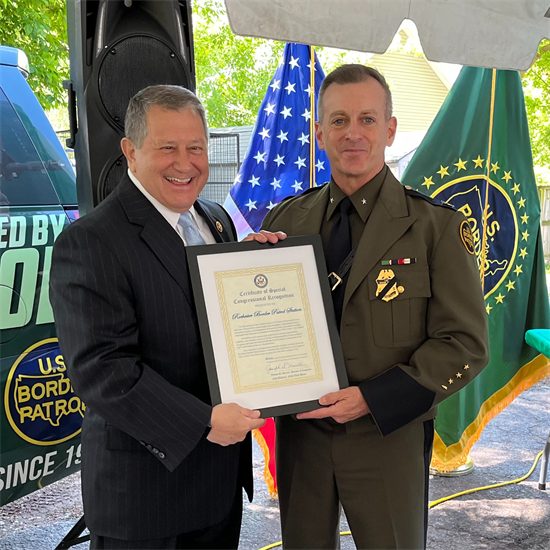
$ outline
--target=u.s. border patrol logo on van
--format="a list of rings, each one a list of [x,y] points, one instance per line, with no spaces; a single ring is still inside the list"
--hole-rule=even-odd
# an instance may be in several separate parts
[[[36,343],[23,352],[13,365],[8,376],[5,389],[4,400],[6,415],[13,430],[26,441],[38,445],[54,445],[70,439],[80,433],[85,407],[84,403],[76,396],[66,373],[66,369],[57,338],[51,338]]]
[[[467,251],[475,255],[483,284],[487,313],[489,314],[495,305],[503,303],[507,294],[515,289],[517,280],[523,272],[523,261],[528,254],[527,249],[528,240],[530,236],[527,227],[529,217],[526,212],[526,200],[523,195],[522,184],[516,181],[513,174],[497,162],[489,162],[479,156],[475,159],[458,159],[454,166],[442,166],[432,177],[424,177],[424,182],[419,186],[419,190],[427,190],[432,198],[450,204],[464,214],[471,228],[471,237],[466,230],[460,234]],[[461,171],[467,175],[460,176]]]

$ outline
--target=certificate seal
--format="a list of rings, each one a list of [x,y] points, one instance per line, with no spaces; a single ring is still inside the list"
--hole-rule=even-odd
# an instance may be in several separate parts
[[[262,274],[257,274],[254,278],[254,284],[259,288],[264,288],[268,285],[268,280],[266,276]]]

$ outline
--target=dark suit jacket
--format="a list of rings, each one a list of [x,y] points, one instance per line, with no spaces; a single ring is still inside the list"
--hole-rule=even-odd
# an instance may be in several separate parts
[[[242,485],[252,495],[251,452],[250,436],[241,444],[224,447],[208,442],[204,436],[211,414],[209,390],[184,246],[181,238],[127,176],[112,194],[94,210],[67,228],[56,241],[53,252],[50,293],[60,345],[74,389],[87,406],[82,435],[82,485],[86,523],[96,535],[125,539],[145,539],[172,536],[215,524],[226,516]],[[233,222],[219,205],[199,199],[194,207],[204,216],[218,242],[236,240]],[[217,220],[223,227],[221,234],[216,228]]]
[[[359,385],[381,434],[386,435],[418,418],[430,419],[435,416],[437,404],[464,386],[486,366],[488,358],[488,342],[486,312],[475,257],[468,252],[461,238],[461,226],[466,220],[462,213],[436,204],[429,198],[403,187],[389,170],[361,238],[345,290],[340,334],[350,383]],[[272,231],[285,231],[289,236],[319,234],[329,199],[329,186],[325,185],[284,201],[266,216],[262,228]],[[376,298],[377,278],[383,269],[392,269],[404,291],[388,302]],[[384,266],[381,261],[416,257],[416,264]],[[353,424],[360,424],[365,420],[359,419],[348,425],[348,430],[354,429]]]

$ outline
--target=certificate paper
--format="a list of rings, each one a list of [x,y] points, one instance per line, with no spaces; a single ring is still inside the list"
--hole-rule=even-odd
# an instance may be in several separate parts
[[[215,273],[216,282],[235,393],[266,389],[322,380],[323,376],[317,346],[303,268],[301,263],[263,268],[261,273],[253,269],[248,269]]]
[[[257,243],[234,243],[189,247],[187,252],[213,403],[235,402],[245,407],[262,410],[262,416],[295,413],[320,407],[316,401],[323,395],[348,385],[334,317],[320,240],[316,237],[289,238],[275,245],[261,245]]]

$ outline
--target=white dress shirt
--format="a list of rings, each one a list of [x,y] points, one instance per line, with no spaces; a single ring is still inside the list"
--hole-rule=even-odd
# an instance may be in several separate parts
[[[183,241],[186,247],[187,244],[183,228],[178,223],[180,213],[171,210],[161,203],[148,192],[139,181],[132,172],[128,168],[128,175],[131,180],[136,186],[153,205],[174,229]],[[215,244],[216,241],[207,223],[201,215],[199,215],[193,205],[189,210],[198,229],[206,244]]]

